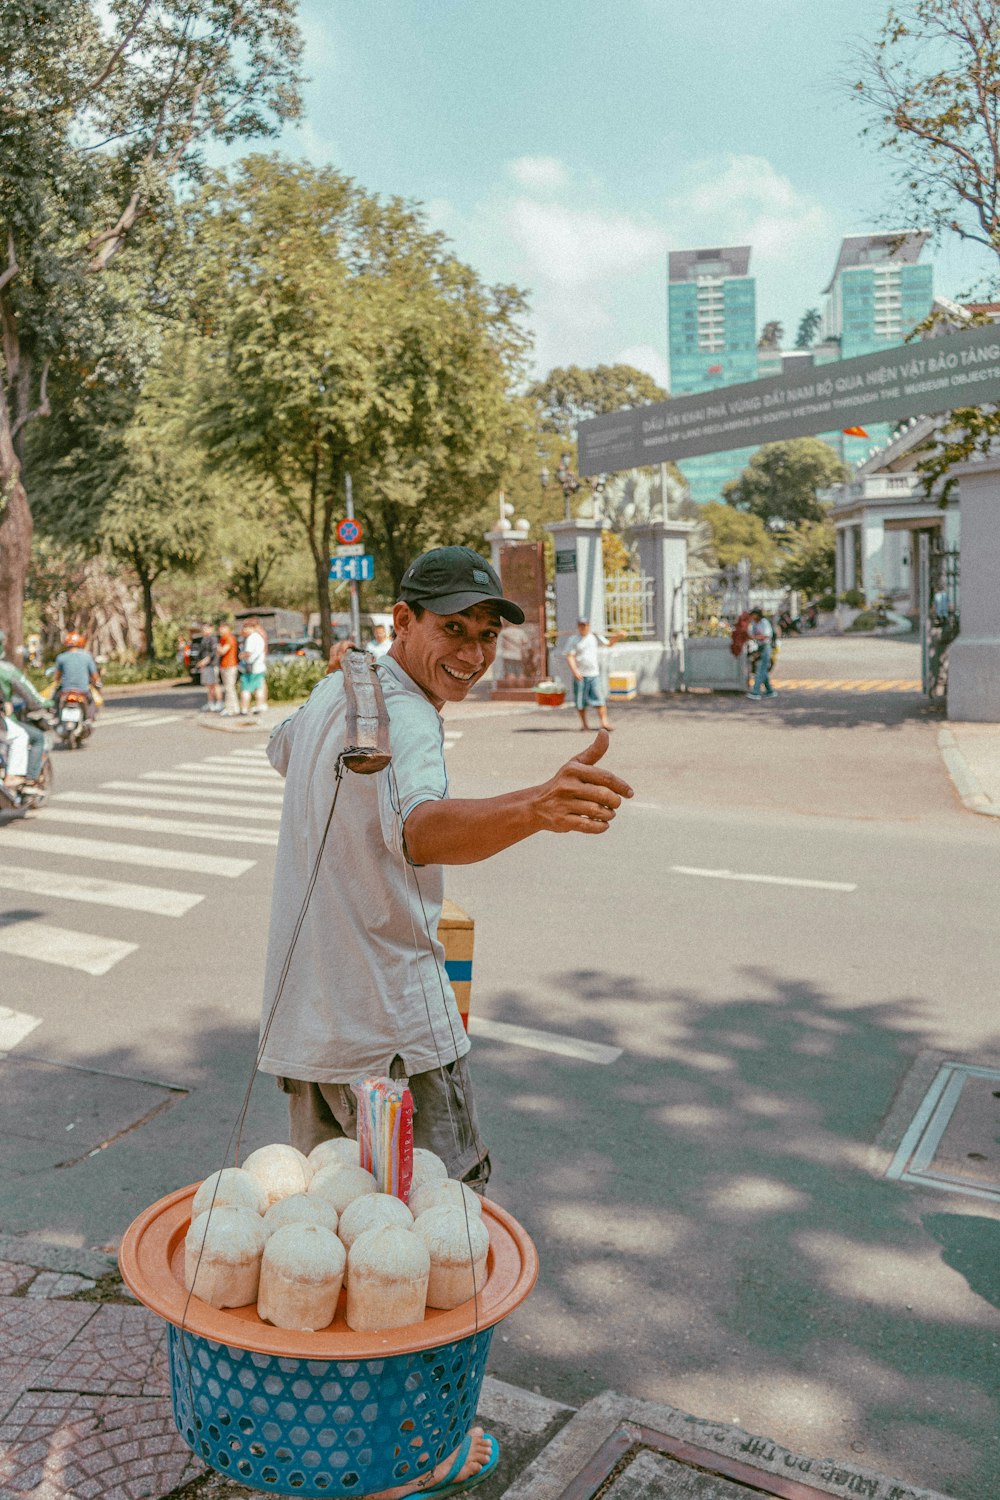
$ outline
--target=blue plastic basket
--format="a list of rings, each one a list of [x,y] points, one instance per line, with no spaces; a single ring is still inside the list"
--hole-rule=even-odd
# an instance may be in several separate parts
[[[409,1481],[436,1465],[457,1447],[474,1422],[493,1332],[491,1327],[449,1345],[385,1358],[337,1361],[290,1358],[230,1347],[169,1325],[168,1352],[176,1428],[198,1457],[211,1467],[250,1488],[288,1496],[364,1496]]]

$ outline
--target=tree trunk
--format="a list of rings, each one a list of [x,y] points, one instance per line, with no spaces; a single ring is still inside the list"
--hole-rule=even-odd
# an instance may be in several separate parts
[[[152,575],[144,568],[136,563],[136,570],[138,574],[142,590],[145,640],[145,654],[148,661],[152,663],[155,659],[154,622],[154,609],[152,587],[156,575]]]
[[[12,436],[9,410],[6,400],[0,392],[0,628],[6,630],[9,656],[17,662],[23,662],[23,603],[30,562],[33,525],[27,494],[21,478],[21,471]]]
[[[314,548],[313,553],[317,590],[317,600],[320,618],[320,636],[322,649],[325,655],[329,654],[333,640],[329,584],[329,559]]]

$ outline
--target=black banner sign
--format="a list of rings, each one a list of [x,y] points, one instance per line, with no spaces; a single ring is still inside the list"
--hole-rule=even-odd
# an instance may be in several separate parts
[[[593,475],[865,425],[1000,401],[1000,327],[989,325],[828,364],[809,366],[791,374],[730,386],[600,416],[579,424],[579,473]]]

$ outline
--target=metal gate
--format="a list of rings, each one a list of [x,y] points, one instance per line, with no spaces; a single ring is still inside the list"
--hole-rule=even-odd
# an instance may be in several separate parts
[[[733,655],[731,649],[731,626],[749,607],[750,575],[749,561],[745,560],[738,566],[702,576],[687,576],[680,585],[682,614],[686,621],[687,636],[683,641],[683,680],[685,688],[740,691],[748,687],[746,651]]]
[[[958,548],[945,548],[939,531],[931,533],[925,530],[919,533],[918,568],[922,689],[933,701],[946,697],[949,647],[959,634],[960,624],[959,601],[959,584],[960,568]]]

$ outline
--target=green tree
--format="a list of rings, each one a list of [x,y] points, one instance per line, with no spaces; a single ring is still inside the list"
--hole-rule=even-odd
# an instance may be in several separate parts
[[[723,488],[723,497],[728,505],[759,517],[764,523],[777,528],[793,526],[805,520],[819,521],[825,514],[824,506],[817,493],[847,479],[849,471],[830,446],[818,438],[808,437],[763,445],[752,457],[749,463],[737,479],[729,481]]]
[[[715,565],[720,568],[736,567],[744,557],[749,559],[753,584],[764,584],[772,581],[778,557],[778,547],[773,535],[758,515],[734,509],[732,506],[713,500],[699,507],[700,514],[698,518],[706,523],[709,530]]]
[[[599,365],[589,369],[574,366],[552,369],[544,379],[529,386],[527,396],[537,407],[540,431],[557,435],[567,442],[575,443],[578,423],[587,418],[668,399],[668,394],[651,376],[631,365]]]
[[[413,552],[440,539],[455,541],[500,482],[512,415],[511,392],[522,375],[527,342],[522,326],[523,298],[513,287],[487,287],[447,251],[443,237],[427,230],[420,214],[397,199],[382,202],[334,171],[251,156],[232,176],[213,179],[191,220],[200,253],[194,294],[202,310],[195,430],[215,462],[231,463],[271,485],[301,530],[312,559],[324,644],[331,640],[328,571],[335,520],[344,513],[346,477],[351,475],[360,516],[394,587]]]
[[[294,0],[107,0],[5,0],[0,38],[0,439],[0,625],[18,643],[33,524],[25,479],[26,433],[33,420],[51,415],[55,387],[71,387],[74,368],[86,379],[101,379],[100,358],[108,348],[142,340],[129,333],[130,300],[136,290],[116,272],[119,255],[136,238],[155,236],[159,215],[169,212],[170,185],[179,176],[198,178],[206,143],[270,134],[298,111],[296,76],[300,46],[294,22]]]
[[[803,522],[782,538],[780,559],[777,569],[777,577],[786,588],[802,591],[810,600],[835,591],[835,529],[831,517],[825,516],[819,520]]]
[[[783,326],[779,321],[773,320],[766,323],[763,327],[759,338],[757,347],[761,350],[780,350],[784,333]]]
[[[805,350],[812,347],[822,322],[822,318],[818,308],[807,309],[800,321],[796,336],[795,345],[796,350]]]
[[[995,0],[915,0],[890,10],[875,43],[859,52],[854,90],[869,121],[863,131],[894,159],[899,200],[897,214],[906,222],[987,247],[1000,257],[1000,27]],[[944,506],[955,483],[950,477],[951,468],[979,452],[989,452],[1000,435],[1000,412],[992,407],[968,407],[951,411],[935,452],[918,464],[927,493],[937,492]],[[985,293],[996,293],[996,271],[986,277]]]

